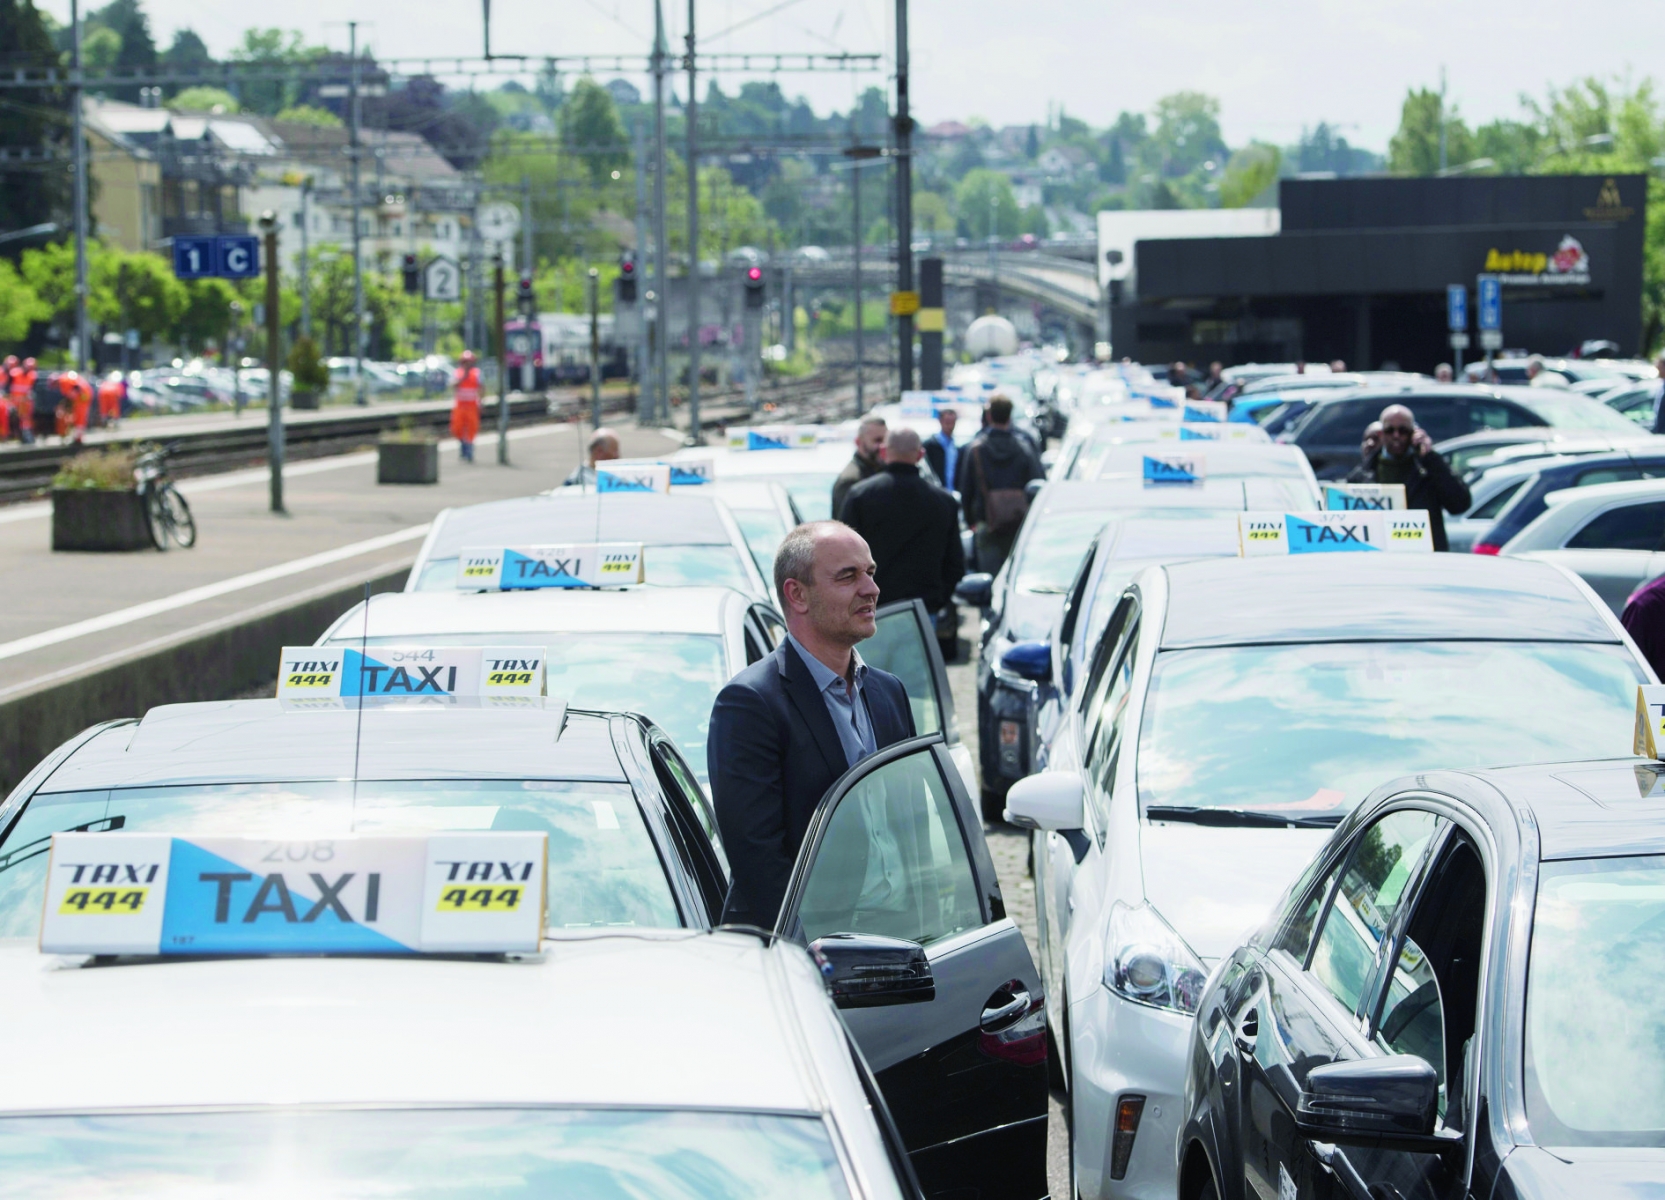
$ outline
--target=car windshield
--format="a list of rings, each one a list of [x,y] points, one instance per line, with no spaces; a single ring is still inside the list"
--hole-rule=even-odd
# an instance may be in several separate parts
[[[831,489],[837,478],[837,472],[808,472],[780,478],[796,505],[805,522],[831,519]]]
[[[1138,759],[1139,795],[1143,806],[1238,810],[1302,819],[1345,814],[1381,782],[1423,770],[1583,759],[1612,743],[1614,728],[1630,729],[1641,672],[1628,652],[1619,645],[1551,643],[1383,642],[1205,648],[1159,653],[1147,695]],[[1554,704],[1513,704],[1521,697],[1554,697]]]
[[[1072,582],[1081,560],[1096,533],[1106,524],[1108,513],[1098,510],[1044,513],[1026,538],[1019,558],[1015,565],[1015,586],[1020,591],[1035,593],[1065,593]]]
[[[546,647],[546,693],[573,708],[641,713],[665,730],[704,780],[709,716],[717,694],[729,678],[722,640],[716,635],[653,633],[561,633],[532,631],[516,633],[471,633],[369,637],[365,645],[402,645],[439,638],[448,646],[540,645]],[[360,638],[335,637],[330,645],[360,645]]]
[[[731,511],[744,537],[759,571],[766,579],[772,576],[775,553],[789,531],[778,510],[771,508],[742,508],[731,504]]]
[[[714,586],[729,587],[751,595],[755,585],[746,571],[740,555],[731,544],[650,545],[643,550],[647,586],[663,587]],[[434,558],[424,564],[415,589],[423,592],[453,590],[457,588],[457,558]]]
[[[0,937],[34,937],[37,933],[51,833],[72,830],[321,838],[352,833],[428,832],[438,830],[539,830],[549,833],[547,926],[552,930],[623,926],[678,927],[681,922],[657,852],[629,785],[619,783],[516,780],[325,781],[122,788],[34,795],[0,845]]]
[[[785,1196],[816,1200],[843,1200],[850,1195],[825,1123],[815,1117],[751,1113],[509,1108],[357,1110],[276,1108],[263,1110],[14,1117],[0,1119],[0,1161],[7,1163],[0,1196],[266,1196],[376,1197],[380,1200],[529,1200],[533,1197],[657,1197],[666,1200],[724,1200]]]
[[[1528,972],[1525,1050],[1527,1111],[1535,1142],[1545,1145],[1665,1145],[1665,1006],[1657,984],[1665,970],[1665,857],[1650,856],[1548,862],[1541,866]]]
[[[1635,435],[1636,423],[1629,418],[1596,400],[1569,393],[1561,396],[1550,394],[1541,397],[1535,394],[1529,402],[1529,407],[1545,424],[1555,428],[1591,430]]]

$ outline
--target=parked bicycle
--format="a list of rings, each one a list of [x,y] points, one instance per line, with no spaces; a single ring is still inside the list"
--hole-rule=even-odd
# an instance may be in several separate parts
[[[161,551],[167,550],[170,541],[182,548],[194,546],[197,534],[196,526],[187,502],[174,483],[168,471],[168,460],[179,444],[175,443],[165,447],[150,447],[136,457],[134,473],[152,543]]]

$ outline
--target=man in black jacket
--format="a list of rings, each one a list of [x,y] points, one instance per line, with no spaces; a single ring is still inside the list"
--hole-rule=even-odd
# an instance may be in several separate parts
[[[838,521],[821,521],[798,526],[780,543],[773,572],[789,635],[775,651],[735,676],[719,693],[712,712],[707,749],[715,813],[733,878],[722,920],[771,928],[776,922],[799,849],[822,796],[851,765],[885,747],[916,736],[907,693],[899,678],[864,663],[854,647],[875,634],[879,590],[874,581],[874,562],[863,539]]]
[[[886,601],[920,598],[932,614],[947,606],[964,571],[964,555],[959,532],[957,508],[951,495],[922,477],[918,464],[924,453],[918,433],[910,428],[890,429],[885,444],[885,470],[851,488],[839,517],[866,540],[876,563],[875,579]]]
[[[1384,409],[1380,417],[1381,443],[1346,479],[1351,482],[1405,485],[1407,509],[1428,511],[1433,544],[1436,551],[1447,551],[1449,547],[1442,512],[1457,514],[1467,511],[1472,502],[1469,490],[1434,449],[1427,433],[1416,426],[1411,409],[1395,403]]]
[[[869,414],[859,424],[855,440],[855,450],[851,460],[836,478],[831,491],[831,514],[836,519],[841,511],[849,490],[858,483],[877,475],[883,467],[882,450],[887,431],[886,421],[881,417]]]
[[[975,530],[976,570],[997,574],[1012,548],[1029,506],[1023,489],[1030,480],[1044,479],[1045,472],[1028,441],[1010,429],[1013,406],[1006,396],[996,395],[987,405],[988,426],[960,457],[959,487],[967,523]]]

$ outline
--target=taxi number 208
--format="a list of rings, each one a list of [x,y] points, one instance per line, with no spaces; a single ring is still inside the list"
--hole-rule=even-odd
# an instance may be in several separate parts
[[[443,889],[435,910],[442,912],[510,912],[518,910],[526,889],[519,887],[454,887]]]

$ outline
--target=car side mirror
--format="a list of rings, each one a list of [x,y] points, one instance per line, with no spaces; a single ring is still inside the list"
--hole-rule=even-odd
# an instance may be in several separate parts
[[[1036,641],[1026,641],[1015,644],[1001,656],[1000,664],[1003,669],[1022,678],[1038,683],[1049,682],[1052,674],[1051,649],[1048,643]]]
[[[1024,487],[1024,491],[1027,498],[1032,501],[1037,497],[1046,480],[1038,479],[1028,481]]]
[[[1432,1065],[1416,1055],[1396,1055],[1334,1062],[1311,1069],[1300,1094],[1296,1116],[1302,1133],[1321,1141],[1344,1144],[1359,1144],[1361,1138],[1375,1145],[1384,1137],[1433,1138],[1438,1100],[1438,1077]]]
[[[964,576],[954,590],[956,599],[965,604],[980,608],[989,608],[992,602],[993,575],[986,573],[978,572]]]
[[[1084,825],[1084,789],[1080,775],[1074,771],[1047,771],[1018,780],[1008,791],[1003,817],[1008,823],[1022,828],[1044,831],[1080,830]]]
[[[873,934],[833,933],[812,941],[807,948],[838,1008],[863,1008],[930,1001],[935,998],[934,976],[924,948],[915,942]]]

